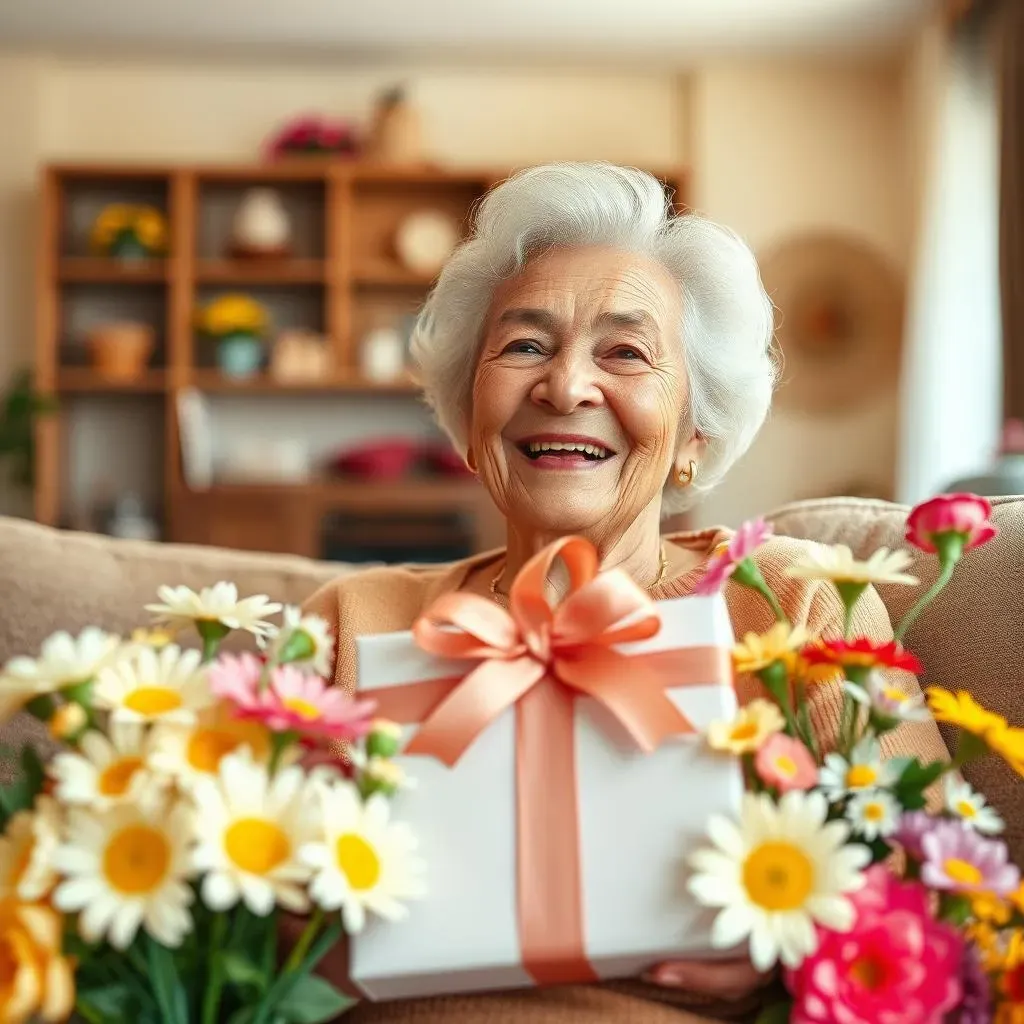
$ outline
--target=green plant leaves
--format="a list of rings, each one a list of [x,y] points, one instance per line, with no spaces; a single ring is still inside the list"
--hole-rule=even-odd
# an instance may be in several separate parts
[[[355,1001],[340,992],[326,980],[315,975],[302,976],[275,1008],[276,1014],[292,1024],[318,1024],[332,1020],[349,1008]]]

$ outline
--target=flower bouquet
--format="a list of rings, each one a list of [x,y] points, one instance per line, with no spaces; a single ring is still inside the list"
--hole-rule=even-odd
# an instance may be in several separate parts
[[[262,338],[266,334],[270,319],[266,308],[247,294],[231,294],[220,295],[199,309],[197,316],[197,324],[200,331],[217,342],[217,357],[221,370],[229,376],[241,378],[250,376],[259,369],[263,358]]]
[[[64,1019],[74,1012],[84,1022],[262,1023],[331,1021],[352,1001],[312,971],[345,931],[359,932],[369,915],[401,919],[407,900],[423,895],[423,869],[410,828],[391,820],[389,799],[406,781],[392,761],[399,737],[393,724],[371,718],[373,702],[351,699],[326,681],[334,647],[325,621],[286,606],[279,627],[267,620],[283,609],[262,596],[239,599],[234,585],[223,582],[205,590],[161,587],[159,604],[147,605],[159,625],[122,638],[89,626],[76,637],[60,632],[46,640],[38,657],[11,659],[0,677],[0,721],[22,708],[46,723],[62,748],[47,764],[25,747],[15,781],[0,788],[0,1023]],[[305,930],[290,949],[279,939],[280,916],[298,914]],[[258,653],[221,651],[232,632],[257,638]],[[200,643],[189,650],[172,641],[183,630],[195,630]],[[340,741],[352,754],[340,763],[331,754]]]
[[[163,213],[158,209],[149,205],[127,204],[118,203],[109,205],[103,209],[93,224],[90,237],[92,248],[98,253],[124,259],[147,259],[163,254],[167,245],[167,226]]]
[[[969,694],[929,686],[926,697],[908,695],[888,670],[922,671],[918,659],[901,645],[908,628],[951,578],[962,554],[994,537],[988,501],[971,494],[942,495],[913,509],[907,521],[906,541],[939,557],[940,576],[909,610],[887,644],[853,634],[854,611],[869,584],[917,585],[906,572],[911,555],[882,549],[860,562],[842,545],[815,552],[787,572],[834,586],[845,612],[845,637],[815,638],[787,620],[751,556],[770,533],[762,520],[745,524],[713,558],[699,590],[714,593],[728,578],[763,595],[778,621],[766,634],[748,634],[734,649],[735,669],[758,677],[765,693],[742,708],[735,721],[716,723],[706,731],[710,747],[742,759],[748,790],[739,822],[715,817],[707,826],[710,845],[692,854],[689,888],[700,904],[716,909],[711,941],[722,949],[747,944],[753,965],[766,972],[780,964],[787,998],[764,1012],[763,1021],[917,1024],[1024,1020],[1024,896],[1019,869],[1010,862],[999,816],[957,771],[974,758],[995,754],[1024,775],[1024,731],[978,705]],[[885,757],[891,735],[906,723],[931,719],[956,727],[959,735],[952,760],[927,764],[914,757]],[[809,719],[808,691],[828,679],[842,683],[842,707],[837,736],[823,749]]]
[[[360,148],[360,141],[354,128],[348,121],[316,115],[309,115],[293,119],[274,134],[265,146],[268,159],[278,159],[297,156],[335,156],[349,158],[357,156]]]

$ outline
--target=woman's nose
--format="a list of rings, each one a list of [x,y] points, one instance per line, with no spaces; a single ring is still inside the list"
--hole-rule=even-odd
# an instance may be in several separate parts
[[[532,401],[552,408],[561,414],[569,414],[581,406],[588,407],[604,403],[603,393],[597,383],[595,368],[589,360],[565,360],[553,360],[543,377],[535,385],[531,394]]]

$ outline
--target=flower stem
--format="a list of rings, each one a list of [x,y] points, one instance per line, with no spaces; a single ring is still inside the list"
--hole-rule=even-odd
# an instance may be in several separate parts
[[[781,660],[777,660],[760,670],[757,674],[781,710],[785,720],[787,734],[794,737],[798,736],[798,731],[793,712],[789,690],[789,678],[786,666]]]
[[[894,637],[897,642],[901,642],[911,626],[925,609],[948,583],[954,572],[957,560],[953,559],[944,563],[939,576],[935,582],[924,595],[922,595],[906,614],[895,631]]]
[[[211,929],[209,954],[210,958],[210,971],[207,985],[203,995],[202,1014],[202,1024],[217,1024],[221,992],[223,981],[223,962],[220,954],[225,943],[227,923],[227,915],[221,912],[214,915]]]
[[[323,922],[325,912],[318,906],[312,913],[308,922],[288,957],[283,967],[282,974],[287,974],[292,972],[300,966],[313,942]]]
[[[757,565],[750,557],[740,562],[733,574],[733,580],[742,585],[759,593],[768,603],[778,622],[788,623],[788,619],[773,592],[764,579]]]
[[[281,757],[285,750],[297,740],[299,734],[293,730],[287,730],[282,732],[276,732],[271,734],[272,751],[269,766],[269,773],[272,777],[278,768]]]

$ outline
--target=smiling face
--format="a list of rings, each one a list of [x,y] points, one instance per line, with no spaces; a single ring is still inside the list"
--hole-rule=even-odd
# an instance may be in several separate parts
[[[530,261],[521,273],[498,287],[488,313],[475,379],[469,443],[481,478],[500,509],[512,523],[555,533],[622,532],[645,513],[658,520],[662,487],[678,462],[685,466],[689,445],[680,446],[680,419],[688,391],[679,329],[682,314],[680,290],[668,271],[657,262],[639,254],[607,247],[556,248]]]

